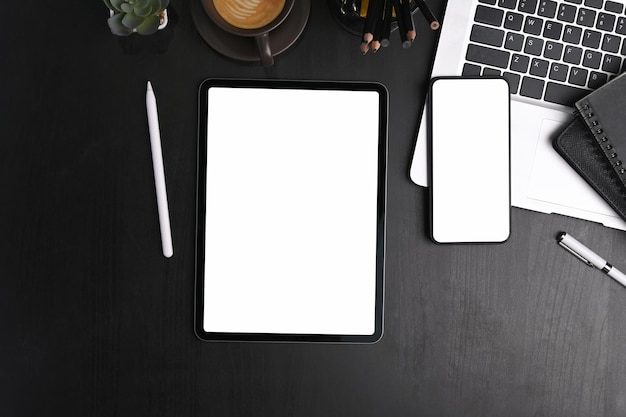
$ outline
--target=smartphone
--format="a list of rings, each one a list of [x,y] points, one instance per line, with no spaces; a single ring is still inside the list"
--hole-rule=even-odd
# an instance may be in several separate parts
[[[432,80],[429,93],[429,140],[429,166],[431,238],[435,243],[495,243],[507,241],[510,233],[510,96],[508,83],[503,77],[439,77]]]

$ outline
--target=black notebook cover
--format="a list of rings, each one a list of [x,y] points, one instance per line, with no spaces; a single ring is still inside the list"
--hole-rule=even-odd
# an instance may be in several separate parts
[[[613,209],[622,219],[626,220],[626,189],[616,174],[614,169],[588,128],[584,120],[580,117],[576,117],[564,131],[554,140],[553,145],[556,150],[594,189]]]
[[[598,146],[610,164],[616,176],[626,188],[626,170],[623,165],[626,161],[626,78],[623,74],[576,102],[576,108],[589,129]]]

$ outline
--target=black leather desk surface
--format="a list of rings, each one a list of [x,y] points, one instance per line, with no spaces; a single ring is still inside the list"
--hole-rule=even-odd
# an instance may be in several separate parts
[[[437,246],[428,240],[426,191],[412,184],[408,177],[409,163],[437,36],[417,19],[418,41],[406,51],[398,43],[375,55],[360,56],[358,39],[338,28],[324,1],[313,1],[309,25],[296,45],[278,58],[273,69],[232,61],[213,52],[196,32],[190,12],[190,0],[173,1],[173,36],[156,45],[127,44],[110,34],[106,25],[107,10],[100,1],[70,0],[66,2],[6,2],[0,32],[0,121],[0,408],[3,416],[516,416],[626,416],[626,289],[568,254],[555,243],[556,233],[565,229],[617,265],[626,268],[626,234],[580,220],[513,209],[511,239],[497,246]],[[385,334],[375,345],[340,345],[201,343],[193,334],[194,236],[194,203],[196,163],[197,86],[207,77],[281,78],[380,81],[390,90],[390,105]],[[144,100],[146,80],[153,82],[159,103],[175,253],[170,261],[161,255]],[[445,1],[431,1],[433,10],[440,15]]]

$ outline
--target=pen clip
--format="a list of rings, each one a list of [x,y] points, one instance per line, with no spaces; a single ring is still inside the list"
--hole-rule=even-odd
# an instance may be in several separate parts
[[[558,244],[569,252],[580,260],[587,264],[588,266],[593,267],[592,263],[577,252],[571,248],[561,241],[558,241]]]

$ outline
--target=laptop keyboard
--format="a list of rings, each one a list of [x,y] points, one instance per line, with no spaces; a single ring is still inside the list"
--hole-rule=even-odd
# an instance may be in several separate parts
[[[569,106],[626,69],[626,16],[623,3],[607,0],[478,0],[462,75],[501,75],[508,80],[512,94]]]

